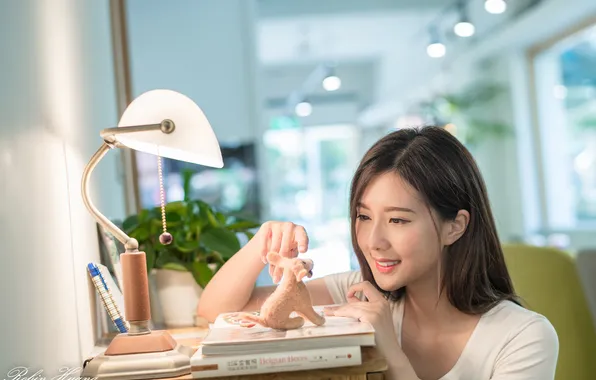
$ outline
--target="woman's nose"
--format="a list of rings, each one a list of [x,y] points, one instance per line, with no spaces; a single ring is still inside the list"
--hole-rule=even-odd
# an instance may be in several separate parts
[[[369,244],[369,248],[372,250],[382,251],[388,249],[389,245],[389,242],[386,235],[386,230],[384,226],[377,223],[375,223],[370,231],[368,242]]]

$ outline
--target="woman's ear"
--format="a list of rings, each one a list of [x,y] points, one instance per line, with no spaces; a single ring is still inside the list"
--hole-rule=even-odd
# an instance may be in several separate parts
[[[445,223],[444,227],[443,242],[444,245],[450,245],[454,243],[463,235],[467,228],[470,220],[470,215],[468,211],[463,209],[458,211],[458,213],[454,219],[449,221]]]

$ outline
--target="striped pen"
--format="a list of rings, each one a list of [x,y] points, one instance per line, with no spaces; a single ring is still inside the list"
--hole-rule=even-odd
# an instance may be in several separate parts
[[[126,324],[118,307],[114,301],[110,290],[106,283],[100,270],[95,263],[89,263],[87,268],[93,283],[101,299],[105,309],[108,313],[113,322],[120,332],[125,334],[128,330]]]

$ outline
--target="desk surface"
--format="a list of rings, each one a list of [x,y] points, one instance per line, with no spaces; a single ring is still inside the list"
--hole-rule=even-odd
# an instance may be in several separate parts
[[[264,380],[295,379],[312,380],[339,376],[348,379],[367,379],[367,374],[384,372],[387,368],[387,364],[385,359],[379,355],[374,347],[362,347],[362,364],[357,366],[311,370],[276,373],[227,377],[219,377],[213,379],[224,379],[228,380],[237,379]],[[197,348],[208,331],[208,328],[203,327],[190,327],[192,328],[170,329],[166,330],[181,344]],[[192,379],[191,374],[169,379],[172,380]],[[192,334],[192,338],[187,337]]]

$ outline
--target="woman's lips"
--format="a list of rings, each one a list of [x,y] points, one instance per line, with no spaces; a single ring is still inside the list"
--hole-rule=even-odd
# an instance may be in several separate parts
[[[382,273],[389,273],[393,271],[401,262],[401,260],[394,260],[378,259],[380,260],[375,259],[375,264],[378,271]]]

